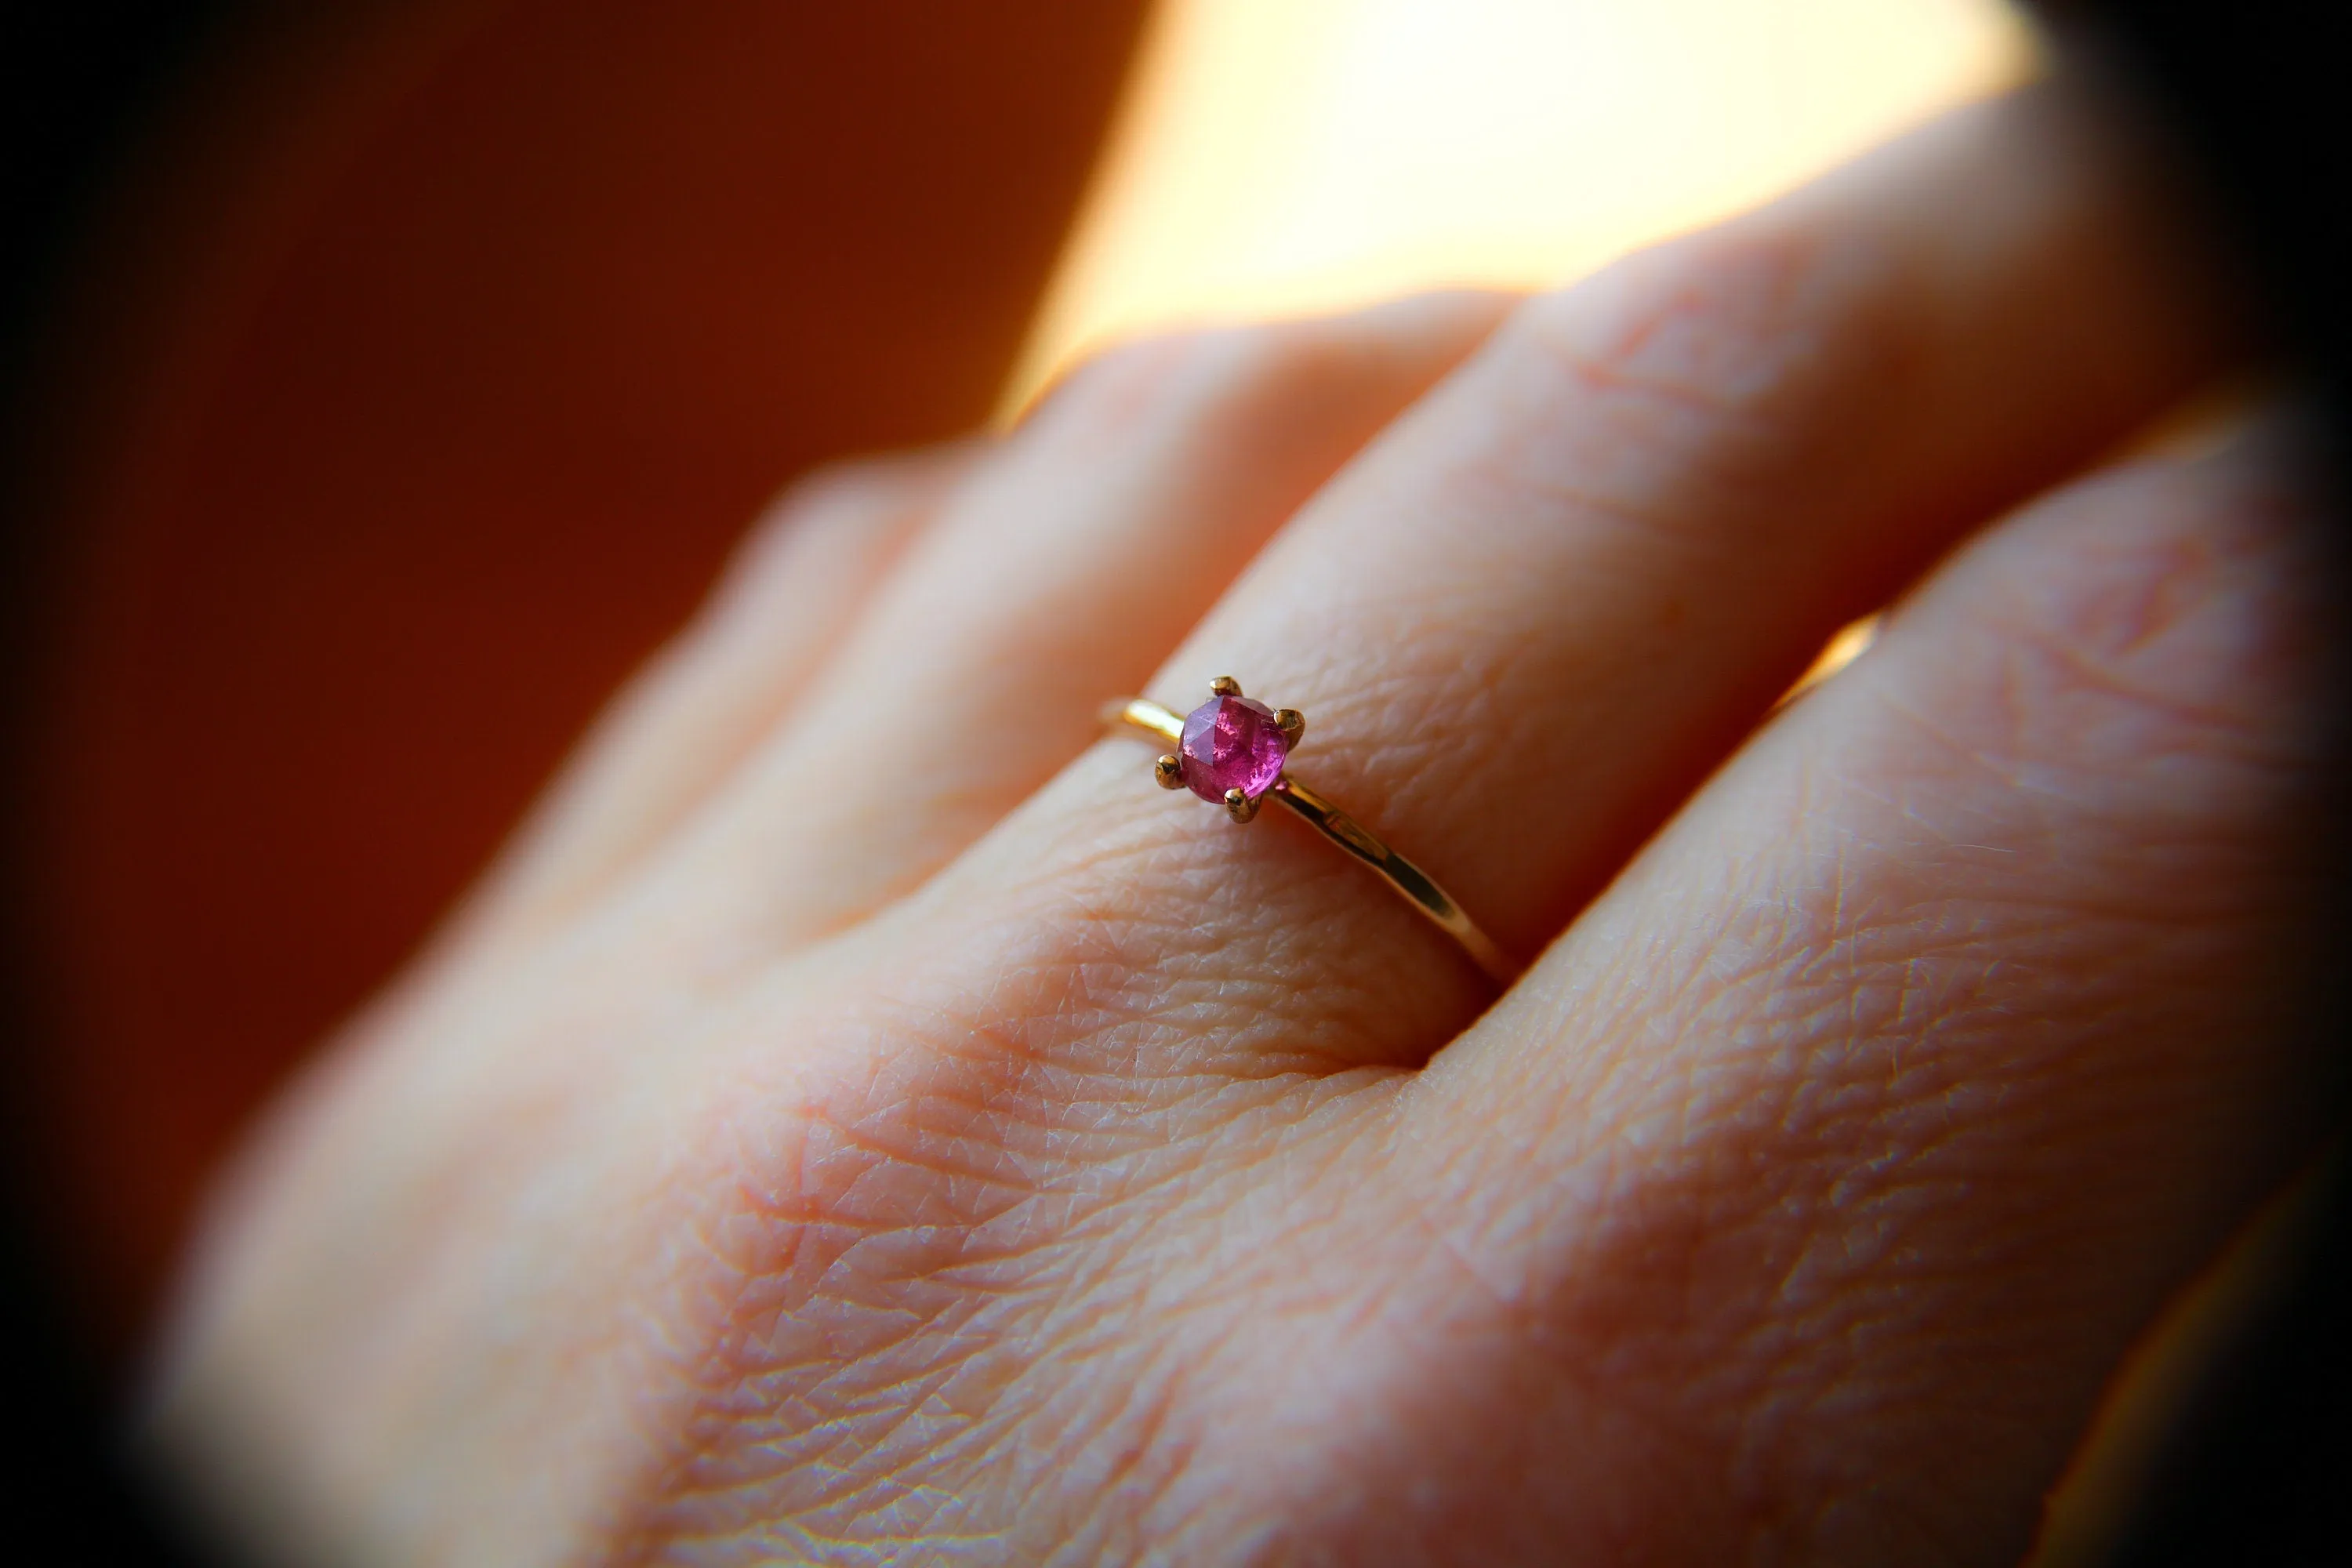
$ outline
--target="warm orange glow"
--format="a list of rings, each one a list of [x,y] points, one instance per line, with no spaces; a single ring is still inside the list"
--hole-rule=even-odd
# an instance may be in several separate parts
[[[2031,73],[2037,53],[2028,28],[1998,0],[1161,0],[1118,129],[1007,395],[1015,408],[1069,362],[1105,342],[1188,321],[1320,310],[1447,282],[1534,287],[1570,279],[1630,248],[1759,201],[1938,108],[2001,88]]]

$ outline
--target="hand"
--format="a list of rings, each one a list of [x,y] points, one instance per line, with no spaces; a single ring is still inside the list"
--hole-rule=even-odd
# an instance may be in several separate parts
[[[2276,433],[2083,471],[2220,368],[2230,345],[2130,161],[2043,94],[1962,113],[1778,205],[1521,306],[1474,296],[1133,347],[1084,371],[1002,442],[852,470],[806,489],[759,538],[705,618],[622,702],[486,891],[283,1106],[223,1196],[164,1365],[157,1438],[242,1539],[303,1562],[2011,1562],[2125,1347],[2321,1130],[2306,1044],[2326,700],[2314,544]],[[1151,747],[1093,739],[1100,700],[1134,689],[1187,710],[1223,672],[1308,719],[1296,769],[1439,877],[1529,971],[1502,995],[1438,932],[1284,812],[1247,826],[1151,785]],[[1763,719],[1832,628],[1901,594],[1878,645],[1847,672]]]

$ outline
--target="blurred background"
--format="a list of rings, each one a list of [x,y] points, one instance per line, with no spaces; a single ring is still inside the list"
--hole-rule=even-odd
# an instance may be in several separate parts
[[[112,1495],[90,1469],[209,1171],[274,1085],[405,957],[470,879],[616,682],[685,618],[765,500],[814,464],[1006,420],[1075,359],[1108,340],[1192,321],[1324,310],[1446,282],[1539,287],[1773,194],[1922,117],[2048,69],[2052,43],[1998,0],[871,0],[853,5],[626,0],[99,0],[0,21],[5,111],[5,536],[7,1289],[18,1435],[54,1433],[47,1500]],[[2298,293],[2326,247],[2281,229],[2217,78],[2235,33],[2190,7],[2105,19],[2061,7],[2059,35],[2158,106],[2255,247],[2284,255],[2281,314],[2323,341],[2333,322]],[[125,1517],[121,1542],[87,1534],[79,1562],[164,1551]]]

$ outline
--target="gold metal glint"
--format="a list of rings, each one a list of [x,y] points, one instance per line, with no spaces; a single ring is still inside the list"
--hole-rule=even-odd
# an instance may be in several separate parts
[[[1265,798],[1276,799],[1333,843],[1370,868],[1430,921],[1450,935],[1487,975],[1504,985],[1512,983],[1522,971],[1433,879],[1329,800],[1285,772],[1263,796],[1252,801],[1236,790],[1227,792],[1224,808],[1238,823],[1250,821]],[[1105,707],[1102,717],[1107,727],[1124,727],[1181,745],[1183,718],[1156,702],[1138,698],[1115,700]],[[1166,788],[1181,787],[1181,759],[1166,752],[1154,762],[1154,778]],[[1304,729],[1304,719],[1295,710],[1277,710],[1276,721],[1294,746]],[[1212,685],[1218,696],[1241,696],[1240,685],[1230,677],[1219,677]]]

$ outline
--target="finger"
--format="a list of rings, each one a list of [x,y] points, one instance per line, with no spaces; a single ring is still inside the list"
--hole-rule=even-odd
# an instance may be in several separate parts
[[[616,698],[472,903],[460,942],[474,945],[522,939],[579,909],[666,834],[777,726],[910,539],[983,458],[983,448],[967,446],[836,467],[794,487],[751,535],[695,622]]]
[[[1134,346],[1082,373],[1038,411],[1001,460],[957,493],[814,682],[808,697],[698,820],[667,870],[707,920],[745,932],[764,951],[856,919],[926,878],[1088,744],[1106,683],[1140,682],[1279,523],[1369,437],[1469,351],[1506,308],[1498,297],[1465,293],[1427,297],[1345,318],[1206,333]]]
[[[2058,104],[2032,97],[1965,112],[1778,206],[1525,308],[1475,358],[1341,475],[1267,551],[1154,684],[1181,710],[1204,697],[1211,674],[1239,674],[1255,697],[1305,710],[1307,736],[1293,769],[1439,879],[1507,949],[1532,954],[1757,718],[1835,626],[1876,602],[1994,506],[2083,461],[2173,399],[2222,349],[2222,334],[2179,275],[2130,159]],[[1240,831],[1142,787],[1140,748],[1104,748],[960,894],[985,905],[991,888],[1031,886],[1087,912],[1083,960],[1160,975],[1171,990],[1282,974],[1263,994],[1237,985],[1233,1037],[1265,1038],[1266,1010],[1352,1059],[1416,1060],[1450,1034],[1487,994],[1478,977],[1407,910],[1284,816]]]
[[[2329,765],[2315,543],[2273,469],[2246,453],[2094,481],[2000,530],[1939,574],[1860,663],[1779,721],[1698,798],[1493,1016],[1441,1056],[1406,1098],[1430,1158],[1398,1180],[1467,1271],[1583,1378],[1576,1401],[1630,1412],[1653,1471],[1606,1479],[1695,1560],[2013,1562],[2106,1376],[2160,1302],[2306,1150],[2324,1110],[2302,1021],[2318,977]],[[1519,1377],[1528,1366],[1456,1364],[1454,1376]]]

